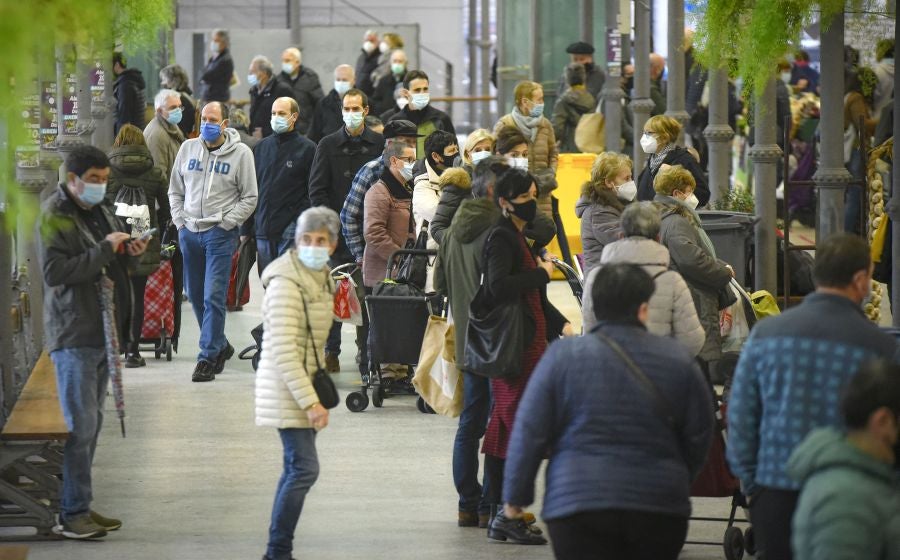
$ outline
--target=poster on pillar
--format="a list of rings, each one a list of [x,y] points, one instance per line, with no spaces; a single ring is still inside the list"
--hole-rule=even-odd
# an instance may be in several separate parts
[[[41,146],[50,147],[56,139],[58,134],[58,110],[56,97],[57,91],[56,82],[50,81],[42,82],[41,91],[41,117],[40,126]]]
[[[607,28],[607,61],[608,75],[611,77],[620,77],[622,70],[622,36],[619,28]]]
[[[38,81],[33,81],[31,89],[31,94],[24,96],[22,110],[22,119],[26,130],[27,140],[25,144],[16,147],[15,159],[17,168],[34,168],[40,166],[41,124],[41,99]]]
[[[105,72],[104,72],[101,61],[95,61],[94,66],[90,74],[90,87],[92,104],[98,105],[102,105],[104,101],[105,83]]]
[[[78,104],[77,97],[77,77],[75,74],[64,74],[64,84],[63,113],[62,117],[63,123],[63,132],[67,135],[77,135],[77,129]]]

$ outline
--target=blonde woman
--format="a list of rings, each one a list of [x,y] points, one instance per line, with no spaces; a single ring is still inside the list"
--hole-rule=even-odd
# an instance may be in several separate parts
[[[501,118],[495,126],[494,131],[495,136],[504,128],[514,128],[520,130],[528,145],[528,171],[534,172],[549,168],[555,172],[558,164],[558,151],[555,133],[549,120],[543,116],[544,104],[544,93],[541,85],[531,81],[522,81],[517,84],[514,91],[515,106],[512,112]]]
[[[632,160],[621,153],[607,152],[598,156],[593,164],[590,180],[583,185],[581,197],[576,205],[576,215],[581,219],[581,234],[585,261],[584,270],[585,275],[599,264],[604,247],[620,237],[620,217],[626,205],[635,199],[636,187],[632,178]]]
[[[638,189],[638,200],[653,200],[655,196],[654,181],[663,165],[680,165],[692,175],[696,187],[694,191],[696,195],[698,206],[705,206],[709,200],[710,195],[705,176],[696,158],[686,149],[675,144],[682,130],[681,124],[676,120],[670,117],[662,115],[652,117],[646,122],[640,142],[642,150],[650,156],[646,165],[639,175],[637,183]]]
[[[471,176],[473,168],[477,163],[490,156],[494,151],[496,144],[496,139],[494,135],[486,129],[476,129],[469,135],[463,148],[462,158],[466,169]]]

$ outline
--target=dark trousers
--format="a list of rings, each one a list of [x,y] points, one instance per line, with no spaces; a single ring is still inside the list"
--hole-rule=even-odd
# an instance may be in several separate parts
[[[459,511],[485,514],[489,513],[489,505],[486,499],[490,493],[489,482],[485,475],[483,484],[479,484],[478,475],[479,468],[478,445],[485,433],[490,409],[490,379],[465,372],[464,377],[464,401],[458,424],[453,451],[453,478],[459,497]]]
[[[490,455],[484,455],[484,485],[486,489],[484,499],[488,506],[502,506],[503,475],[505,464],[505,459]]]
[[[148,276],[131,276],[131,281],[133,293],[133,301],[131,321],[131,334],[127,352],[133,353],[137,353],[141,337],[142,327],[144,319],[144,299],[147,280]]]
[[[750,506],[750,515],[753,526],[758,560],[789,560],[793,558],[791,546],[791,526],[792,518],[798,502],[799,492],[767,488],[763,487],[753,496]]]
[[[602,511],[585,512],[547,522],[556,560],[676,560],[687,536],[688,518],[655,513],[623,510],[604,510]]]
[[[270,240],[257,238],[256,242],[257,246],[257,267],[259,276],[261,277],[265,268],[274,260],[291,248],[293,241],[289,239],[286,240],[282,239]]]

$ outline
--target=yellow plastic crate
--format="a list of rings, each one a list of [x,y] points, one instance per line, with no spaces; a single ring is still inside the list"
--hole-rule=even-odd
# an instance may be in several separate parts
[[[589,153],[575,153],[571,154],[560,154],[556,176],[558,187],[552,194],[559,200],[559,210],[572,255],[582,253],[582,245],[580,233],[580,220],[575,213],[575,207],[580,195],[583,184],[590,179],[590,172],[597,155]],[[548,247],[549,252],[562,257],[558,242],[555,238]],[[558,278],[562,278],[561,273],[557,273]]]

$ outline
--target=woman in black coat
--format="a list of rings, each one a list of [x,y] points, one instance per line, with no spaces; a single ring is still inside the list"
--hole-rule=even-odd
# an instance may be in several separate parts
[[[681,124],[670,116],[658,115],[649,119],[644,126],[644,131],[640,142],[644,152],[650,155],[644,168],[638,178],[638,188],[637,199],[641,201],[652,201],[656,194],[654,190],[654,180],[662,165],[666,164],[671,166],[680,165],[689,171],[693,177],[696,184],[694,193],[699,201],[698,207],[705,206],[709,200],[710,194],[705,174],[699,165],[697,160],[687,149],[677,146],[675,143],[682,130]]]

